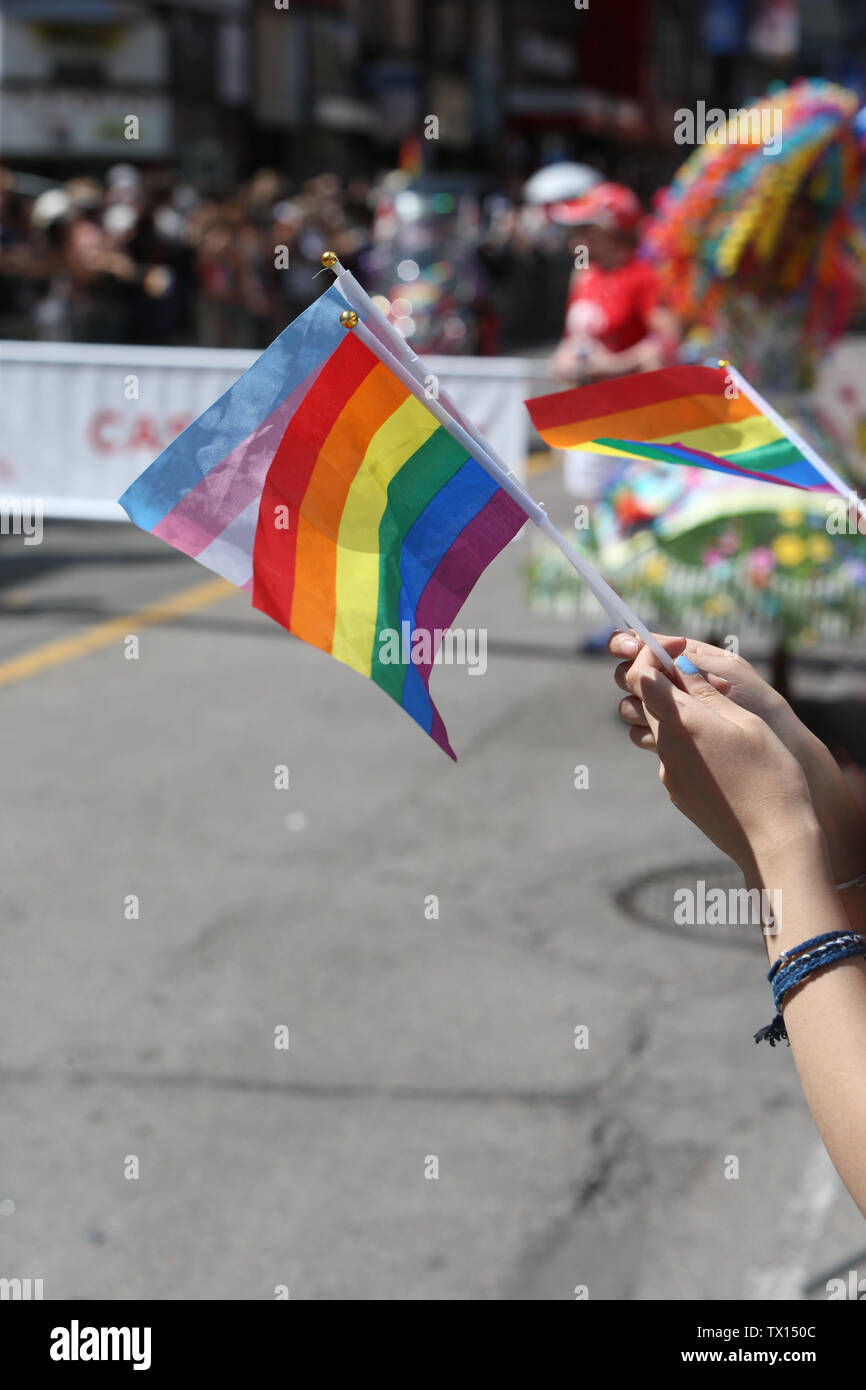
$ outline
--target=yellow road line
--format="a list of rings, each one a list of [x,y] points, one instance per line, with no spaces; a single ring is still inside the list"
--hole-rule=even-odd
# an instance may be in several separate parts
[[[75,636],[48,643],[0,663],[0,686],[9,685],[108,646],[143,627],[171,621],[238,592],[237,588],[223,579],[214,579],[200,585],[186,589],[127,614],[97,624]]]

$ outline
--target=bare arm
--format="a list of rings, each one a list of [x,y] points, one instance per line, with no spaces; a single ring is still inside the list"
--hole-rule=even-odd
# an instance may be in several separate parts
[[[866,1216],[866,964],[862,957],[842,961],[814,974],[788,996],[784,1005],[785,1026],[806,1100],[830,1157],[860,1210]],[[824,932],[848,929],[849,919],[836,892],[822,832],[816,821],[810,832],[788,843],[781,851],[756,854],[754,872],[746,875],[749,885],[778,889],[781,894],[781,925],[777,935],[765,936],[770,963],[782,952]]]
[[[773,900],[781,894],[781,920],[776,934],[765,937],[769,960],[822,933],[850,931],[863,907],[846,909],[835,886],[837,873],[846,863],[863,872],[858,820],[849,817],[847,785],[826,750],[805,738],[800,748],[806,768],[783,742],[780,733],[800,739],[780,705],[772,710],[780,718],[779,731],[696,672],[682,676],[682,689],[668,678],[650,651],[643,647],[625,672],[625,686],[642,708],[643,728],[633,720],[632,740],[645,747],[649,738],[659,758],[661,779],[673,803],[741,867],[748,886],[766,888]],[[861,957],[836,962],[816,972],[789,993],[783,1005],[784,1020],[807,1103],[830,1156],[860,1210],[866,1215],[866,965]],[[828,815],[840,837],[832,862],[822,822]],[[808,770],[826,810],[816,810]]]
[[[788,702],[763,680],[747,660],[727,650],[696,640],[659,635],[660,642],[675,657],[684,652],[712,684],[738,706],[760,716],[798,761],[804,772],[815,812],[827,843],[834,883],[841,884],[866,872],[866,818],[837,762],[824,744],[798,719]],[[631,696],[626,682],[629,660],[616,669],[615,680],[628,693],[620,705],[620,715],[631,727],[632,741],[640,748],[655,752],[655,744],[640,702]],[[866,934],[866,885],[845,890],[840,895],[852,928]],[[639,640],[626,634],[616,632],[609,643],[612,654],[633,658],[640,649]]]

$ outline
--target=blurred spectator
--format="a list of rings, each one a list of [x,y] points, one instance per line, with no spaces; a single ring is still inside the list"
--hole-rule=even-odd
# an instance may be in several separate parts
[[[598,183],[583,197],[552,206],[551,217],[572,230],[571,248],[576,262],[568,297],[563,336],[552,362],[552,374],[571,384],[591,382],[658,367],[673,359],[678,339],[678,328],[670,312],[662,306],[656,272],[650,263],[637,257],[638,234],[644,211],[632,190],[613,183]]]
[[[675,358],[680,329],[670,311],[662,304],[655,269],[637,255],[638,232],[643,218],[641,203],[630,188],[603,181],[592,186],[585,195],[552,206],[550,217],[571,230],[571,247],[575,268],[570,285],[562,339],[551,361],[551,374],[570,385],[599,382],[626,374],[659,368]],[[597,499],[619,465],[589,450],[562,450],[563,477],[566,489],[586,502]]]
[[[393,174],[383,174],[375,186],[360,176],[344,182],[328,172],[296,185],[274,169],[262,169],[222,199],[204,199],[178,176],[118,163],[103,178],[77,177],[55,186],[47,179],[0,169],[0,336],[46,340],[262,348],[330,282],[326,276],[316,280],[322,249],[329,248],[362,273],[379,231],[376,210]],[[495,352],[537,343],[552,337],[563,261],[563,235],[539,207],[523,206],[517,186],[478,200],[478,214],[469,230],[460,228],[456,256],[454,246],[431,247],[430,259],[445,264],[449,254],[459,270],[463,254],[477,271],[457,276],[462,288],[449,312],[465,319],[464,333],[450,332],[436,350]],[[380,244],[380,258],[390,259],[390,247]]]

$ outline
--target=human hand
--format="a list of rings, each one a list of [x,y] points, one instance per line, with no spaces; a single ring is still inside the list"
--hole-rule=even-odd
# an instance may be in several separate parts
[[[658,640],[674,659],[683,654],[704,674],[707,682],[733,703],[763,719],[794,757],[803,770],[816,816],[824,831],[836,881],[844,882],[862,873],[866,867],[866,820],[836,760],[822,742],[798,719],[788,702],[772,688],[744,658],[725,649],[692,639],[658,635]],[[633,661],[626,659],[614,671],[615,682],[626,694],[619,707],[620,716],[629,727],[630,740],[640,749],[656,752],[655,738],[640,700],[633,695],[626,678]],[[612,654],[634,659],[642,645],[637,637],[617,631],[608,644]]]
[[[550,372],[554,378],[571,383],[577,382],[581,375],[581,360],[583,353],[582,339],[574,338],[565,338],[559,344],[550,362]]]
[[[796,756],[797,746],[812,737],[794,714],[788,702],[763,679],[748,661],[737,654],[707,643],[683,637],[656,634],[661,645],[675,659],[683,654],[696,665],[711,685],[738,705],[764,719]],[[626,678],[631,665],[643,645],[632,633],[614,632],[608,644],[611,654],[625,658],[613,673],[618,687],[627,692],[619,707],[620,716],[630,727],[631,741],[640,748],[655,752],[655,743],[641,703],[631,693]]]
[[[799,763],[764,720],[731,700],[697,671],[681,672],[682,688],[671,681],[650,649],[643,647],[625,675],[626,689],[641,703],[659,760],[659,776],[673,804],[750,877],[761,862],[776,854],[787,842],[820,833],[806,780]]]
[[[584,356],[580,364],[581,375],[583,380],[590,382],[598,381],[625,374],[628,369],[623,366],[620,355],[612,352],[604,346],[601,342],[596,340],[592,344],[590,351]]]

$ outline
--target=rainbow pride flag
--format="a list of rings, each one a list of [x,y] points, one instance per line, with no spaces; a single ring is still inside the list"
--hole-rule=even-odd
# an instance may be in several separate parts
[[[814,491],[836,491],[832,484],[745,392],[738,391],[723,367],[678,365],[655,371],[616,379],[531,399],[525,402],[537,431],[550,446],[564,449],[583,448],[595,453],[696,466]]]
[[[380,686],[456,761],[445,726],[429,692],[429,680],[442,640],[481,573],[526,521],[526,514],[376,354],[339,323],[346,300],[332,286],[281,334],[232,387],[182,433],[121,496],[121,504],[134,522],[251,594],[252,603],[304,641],[327,652]]]

